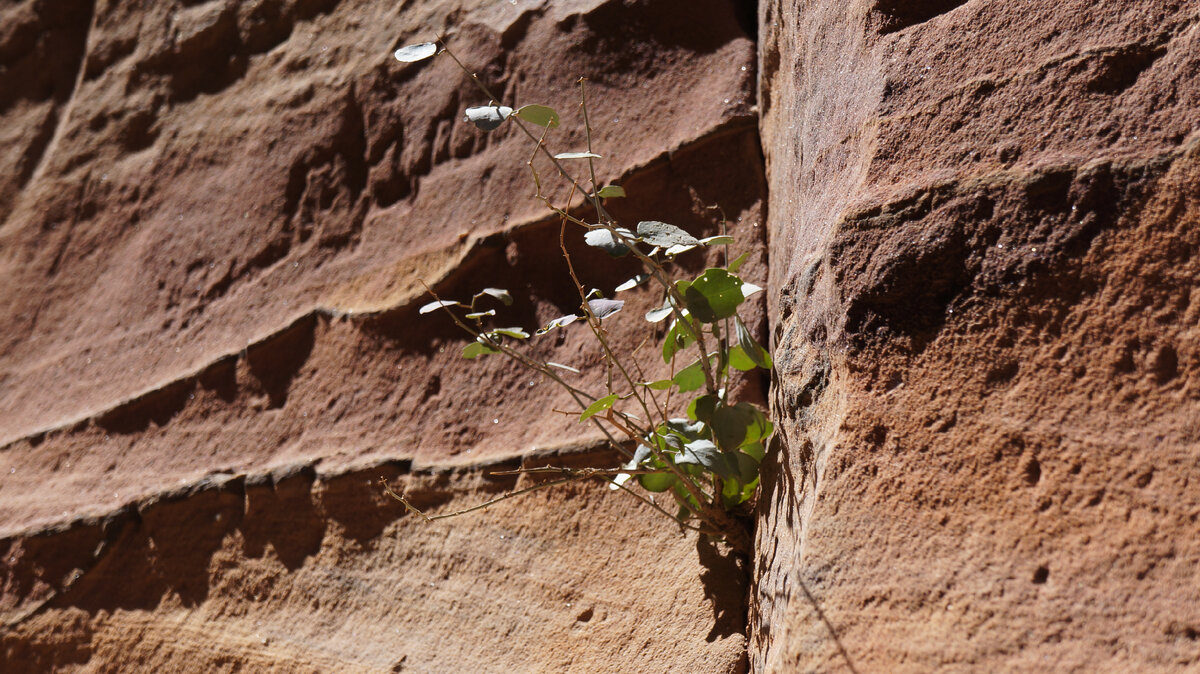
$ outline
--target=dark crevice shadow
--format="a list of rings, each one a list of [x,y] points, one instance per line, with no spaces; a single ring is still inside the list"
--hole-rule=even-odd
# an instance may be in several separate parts
[[[696,545],[699,562],[702,568],[700,578],[706,598],[711,602],[713,611],[713,626],[706,638],[707,643],[738,634],[745,635],[747,630],[747,600],[749,585],[749,562],[741,555],[726,547],[721,546],[707,536],[699,536]]]

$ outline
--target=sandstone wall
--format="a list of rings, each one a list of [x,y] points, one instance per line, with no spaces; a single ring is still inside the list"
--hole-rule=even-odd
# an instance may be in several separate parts
[[[760,5],[762,135],[768,169],[773,334],[778,370],[771,401],[784,429],[771,482],[763,494],[751,613],[751,664],[754,671],[1194,671],[1200,664],[1200,490],[1200,134],[1200,36],[1196,2],[795,1],[765,0]]]
[[[714,203],[730,215],[732,232],[754,256],[747,269],[765,284],[764,180],[756,125],[754,11],[733,2],[489,1],[260,0],[256,1],[8,0],[0,3],[0,398],[0,669],[365,671],[734,670],[745,660],[745,566],[592,484],[545,491],[445,525],[425,525],[382,496],[376,479],[389,477],[423,507],[446,511],[480,502],[515,486],[487,471],[546,462],[579,462],[598,446],[598,436],[553,409],[570,407],[564,395],[501,360],[461,361],[463,338],[444,317],[418,317],[423,279],[453,298],[498,284],[522,299],[503,317],[532,329],[578,305],[557,250],[558,226],[534,200],[525,162],[530,145],[510,127],[485,136],[460,120],[465,107],[487,103],[449,59],[405,66],[390,58],[393,49],[445,29],[458,55],[508,100],[552,104],[564,114],[564,130],[551,137],[557,151],[582,149],[575,79],[588,76],[602,181],[619,180],[631,197],[613,208],[619,216],[667,220],[701,234],[718,231]],[[584,383],[602,377],[598,354],[579,330],[540,345],[542,355],[580,367]],[[631,271],[585,249],[575,259],[589,283],[609,290]],[[638,320],[615,329],[614,340],[632,346],[645,336]],[[635,318],[653,299],[634,293],[628,313]]]

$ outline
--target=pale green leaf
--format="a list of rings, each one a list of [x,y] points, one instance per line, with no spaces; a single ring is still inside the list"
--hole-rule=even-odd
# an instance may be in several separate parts
[[[729,273],[736,273],[739,268],[745,263],[751,252],[745,252],[727,265],[727,269]]]
[[[551,108],[543,105],[526,105],[516,110],[515,114],[521,119],[536,125],[549,128],[553,128],[559,125],[559,114]]]
[[[469,344],[463,349],[462,357],[468,359],[474,359],[483,355],[487,355],[500,352],[499,350],[488,344],[477,341]]]
[[[512,327],[510,328],[499,328],[491,330],[491,334],[495,334],[502,335],[517,339],[527,339],[530,335],[524,329],[517,327]]]
[[[581,414],[579,420],[581,422],[585,421],[600,412],[611,408],[619,397],[617,394],[610,394],[591,403]]]

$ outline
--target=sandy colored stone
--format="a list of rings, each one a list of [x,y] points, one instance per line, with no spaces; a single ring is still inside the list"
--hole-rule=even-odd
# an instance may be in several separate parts
[[[496,320],[532,330],[579,306],[558,249],[559,225],[536,200],[525,160],[533,145],[511,125],[486,135],[461,121],[464,108],[488,102],[448,58],[405,66],[390,57],[395,49],[444,29],[458,56],[508,102],[552,104],[564,121],[548,138],[554,152],[584,148],[576,79],[586,75],[599,183],[621,183],[631,196],[611,208],[624,221],[658,218],[703,236],[719,232],[719,204],[741,249],[752,252],[746,275],[766,285],[764,185],[756,130],[754,17],[734,3],[625,3],[612,1],[383,3],[363,0],[285,0],[140,3],[127,0],[44,3],[28,0],[0,5],[0,311],[8,318],[0,335],[0,608],[4,616],[2,669],[371,671],[412,670],[735,671],[744,664],[745,566],[731,565],[646,506],[591,485],[550,490],[442,527],[426,526],[380,495],[379,475],[424,484],[434,510],[468,506],[514,485],[484,477],[487,466],[565,460],[598,445],[596,431],[555,410],[572,409],[570,398],[501,359],[463,362],[464,336],[444,316],[418,316],[426,282],[447,297],[466,298],[484,286],[507,286],[519,300]],[[598,386],[604,376],[595,343],[579,328],[547,337],[533,347],[538,355],[576,366],[580,385]],[[585,283],[610,291],[635,269],[582,245],[582,232],[571,230],[567,241]],[[611,323],[613,344],[631,349],[649,335],[639,315],[658,301],[639,290]],[[537,169],[559,199],[567,192],[542,162]],[[697,273],[706,261],[696,254],[682,272]]]
[[[762,3],[762,124],[770,191],[771,313],[778,371],[771,399],[783,432],[761,511],[751,622],[751,666],[754,671],[1194,671],[1200,664],[1200,608],[1197,465],[1200,454],[1200,255],[1200,154],[1195,3],[979,2]]]

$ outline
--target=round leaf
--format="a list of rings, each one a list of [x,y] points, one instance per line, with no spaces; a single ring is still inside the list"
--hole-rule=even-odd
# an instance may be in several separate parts
[[[679,388],[679,392],[688,392],[696,390],[704,386],[706,381],[704,373],[703,363],[699,358],[697,360],[679,372],[673,377],[673,381]]]
[[[674,485],[677,478],[674,474],[668,473],[654,473],[650,474],[642,474],[638,475],[638,481],[645,490],[652,492],[663,492],[668,490]]]
[[[706,422],[710,419],[719,401],[719,397],[714,394],[706,394],[695,399],[690,403],[687,409],[687,414],[690,419]]]
[[[536,125],[549,128],[553,128],[559,126],[559,117],[558,113],[549,107],[541,105],[526,105],[516,110],[515,114],[521,119]]]
[[[477,341],[466,346],[463,351],[462,357],[468,359],[474,359],[481,356],[500,352],[490,345]]]
[[[615,185],[608,185],[597,191],[597,196],[603,198],[617,198],[626,197],[626,193],[623,187]]]
[[[466,108],[464,121],[468,121],[474,124],[482,130],[487,131],[495,129],[507,119],[512,113],[512,108],[505,106],[484,106],[480,107]]]
[[[705,323],[711,323],[736,315],[737,307],[745,300],[741,290],[743,283],[741,279],[719,268],[710,268],[696,280],[685,286],[684,294],[689,310],[696,318]]]

